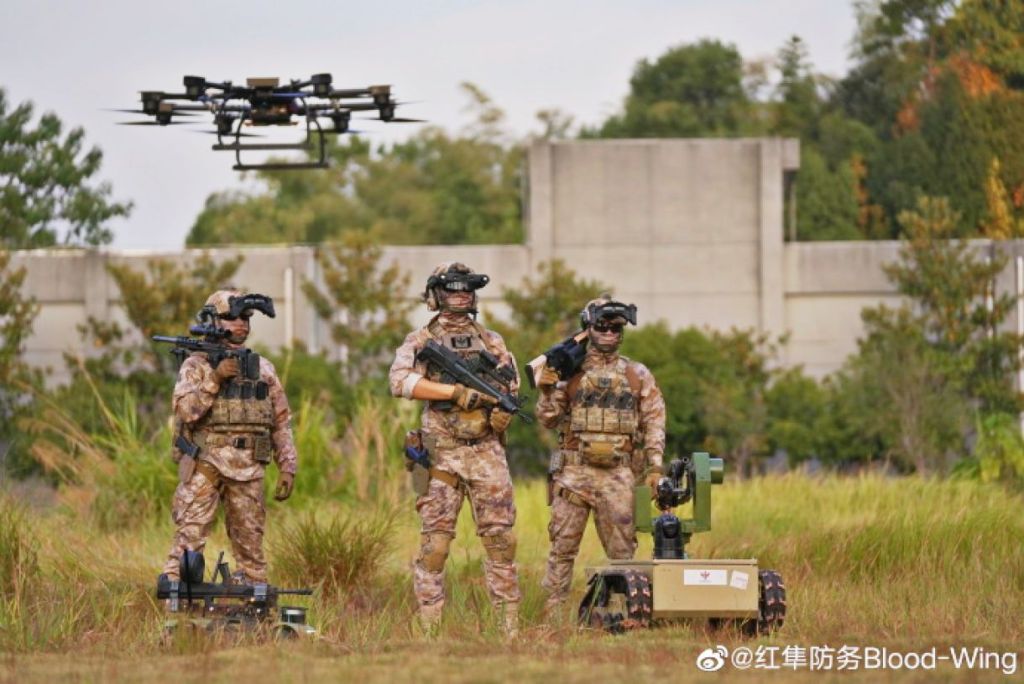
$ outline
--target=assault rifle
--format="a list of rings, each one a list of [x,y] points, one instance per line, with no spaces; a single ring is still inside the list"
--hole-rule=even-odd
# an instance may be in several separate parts
[[[560,380],[566,381],[576,374],[585,358],[588,335],[587,330],[584,329],[550,348],[527,364],[528,372],[527,377],[532,388],[536,388],[540,375],[547,366],[554,369],[558,374]]]
[[[284,589],[266,584],[237,584],[231,583],[228,566],[221,551],[211,582],[204,581],[204,562],[202,553],[186,550],[182,555],[180,567],[181,580],[170,580],[164,573],[158,577],[156,598],[170,601],[170,610],[175,613],[179,607],[179,601],[201,601],[209,607],[218,599],[241,601],[253,609],[276,607],[278,596],[289,595],[312,595],[313,589]]]
[[[176,357],[179,367],[190,354],[197,352],[205,353],[210,364],[214,369],[226,358],[236,358],[239,363],[240,376],[248,380],[259,381],[260,356],[249,348],[232,348],[222,342],[230,333],[226,330],[209,325],[193,325],[189,330],[192,335],[201,336],[202,340],[191,337],[175,337],[155,335],[150,338],[156,342],[175,344],[170,353]]]
[[[442,383],[458,383],[494,398],[497,402],[497,407],[508,413],[516,415],[526,423],[532,422],[532,416],[522,410],[525,401],[509,393],[502,392],[484,378],[488,378],[500,385],[508,385],[514,378],[514,372],[509,367],[498,367],[498,358],[485,350],[481,351],[475,368],[471,368],[464,359],[454,352],[432,340],[428,340],[425,347],[417,354],[417,361],[433,364],[442,370]]]

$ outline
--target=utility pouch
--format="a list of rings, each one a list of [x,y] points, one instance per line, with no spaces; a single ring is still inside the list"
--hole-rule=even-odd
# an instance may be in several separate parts
[[[256,463],[267,464],[271,463],[273,452],[273,444],[270,436],[259,435],[254,437],[253,458]]]
[[[446,422],[453,438],[461,440],[473,440],[482,438],[487,434],[490,428],[487,411],[481,407],[470,411],[457,410],[449,412],[446,416]]]
[[[621,435],[597,433],[581,434],[579,452],[582,462],[586,465],[601,468],[609,468],[617,466],[623,463],[626,456],[622,449],[624,440]]]
[[[411,430],[406,433],[404,445],[404,452],[406,459],[406,469],[410,472],[412,489],[419,497],[424,495],[428,492],[430,478],[429,465],[429,452],[424,443],[423,434],[420,430]]]

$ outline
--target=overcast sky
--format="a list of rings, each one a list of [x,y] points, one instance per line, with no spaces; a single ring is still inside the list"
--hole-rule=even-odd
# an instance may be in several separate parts
[[[285,80],[327,71],[338,88],[390,82],[398,99],[417,102],[399,111],[455,131],[466,122],[459,82],[474,81],[507,113],[510,130],[521,136],[540,129],[533,115],[540,109],[556,107],[573,115],[577,123],[595,124],[620,108],[634,64],[641,58],[655,59],[669,47],[710,36],[736,45],[746,60],[771,56],[794,33],[806,41],[816,70],[835,76],[845,73],[855,24],[851,0],[366,0],[359,2],[315,0],[223,2],[219,0],[158,2],[131,0],[0,0],[0,86],[6,89],[9,102],[34,101],[38,112],[51,109],[69,126],[85,127],[87,144],[99,146],[105,155],[101,176],[113,185],[115,198],[134,201],[131,218],[113,223],[116,249],[173,249],[180,246],[209,193],[244,186],[229,154],[208,149],[215,138],[191,133],[186,126],[162,128],[118,126],[114,122],[132,117],[106,112],[102,108],[138,106],[138,90],[178,90],[185,73],[241,82],[248,76],[278,76]],[[374,141],[392,141],[415,132],[417,125],[366,124]]]

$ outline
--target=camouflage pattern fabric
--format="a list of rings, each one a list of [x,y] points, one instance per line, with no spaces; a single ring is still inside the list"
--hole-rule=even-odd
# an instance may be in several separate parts
[[[194,354],[186,359],[180,369],[173,396],[173,407],[176,417],[187,425],[194,423],[205,415],[212,405],[219,389],[219,384],[213,368],[202,354]],[[292,436],[290,408],[281,383],[271,362],[261,356],[260,363],[260,379],[268,384],[268,393],[273,405],[275,426],[271,433],[277,466],[281,472],[295,473],[297,466],[297,456]],[[242,449],[231,446],[221,446],[202,450],[199,458],[213,465],[224,477],[240,482],[264,477],[264,466],[253,459],[252,449]]]
[[[473,445],[435,447],[429,454],[434,467],[457,476],[462,480],[470,501],[478,535],[482,538],[487,553],[484,563],[485,579],[492,602],[496,605],[517,603],[521,597],[514,554],[513,528],[516,516],[513,488],[503,447],[493,432]],[[422,612],[438,615],[444,601],[444,564],[448,551],[448,543],[454,538],[457,519],[465,493],[437,479],[432,479],[426,494],[417,498],[416,507],[422,522],[422,538],[420,552],[414,565],[414,590]],[[397,351],[389,375],[389,387],[394,396],[408,396],[416,382],[427,375],[426,365],[415,362],[416,353],[434,336],[425,327],[409,334]],[[425,405],[421,420],[425,441],[440,440],[442,444],[453,437],[442,412]],[[443,313],[435,318],[445,333],[470,334],[476,329],[468,315]],[[484,331],[485,346],[499,358],[499,364],[516,368],[514,359],[498,333]],[[518,372],[509,390],[518,391]]]
[[[178,578],[178,565],[183,546],[195,551],[203,550],[219,501],[224,503],[226,528],[237,566],[251,582],[266,582],[266,567],[262,547],[265,517],[263,482],[265,465],[254,461],[252,448],[238,448],[234,446],[201,448],[197,467],[188,482],[179,484],[172,503],[172,517],[177,527],[164,571],[172,578]],[[195,354],[186,359],[180,369],[173,396],[175,417],[185,425],[186,436],[195,439],[189,428],[210,410],[220,385],[213,370],[203,354]],[[271,362],[261,356],[260,377],[267,385],[274,412],[274,427],[271,433],[277,466],[281,472],[295,474],[297,467],[297,454],[292,437],[290,409],[281,383]]]
[[[429,325],[409,334],[397,350],[389,372],[389,387],[392,395],[396,397],[407,396],[416,382],[427,375],[426,364],[416,362],[416,355],[425,346],[427,341],[435,339],[429,329]],[[509,392],[515,394],[519,388],[519,375],[515,360],[499,334],[489,330],[483,330],[483,338],[486,348],[498,358],[498,366],[511,366],[516,372],[516,378],[509,385]],[[440,411],[433,409],[425,401],[421,419],[421,425],[424,432],[440,437],[454,437],[453,432],[444,419],[444,414]],[[434,318],[444,332],[452,334],[474,334],[477,330],[471,318],[464,314],[454,314],[442,313]]]
[[[595,528],[608,559],[631,559],[637,546],[633,515],[633,473],[627,465],[610,468],[599,468],[583,465],[566,465],[554,478],[554,483],[575,495],[571,501],[559,495],[552,497],[551,518],[548,529],[551,546],[542,586],[549,594],[548,604],[558,604],[566,599],[570,590],[574,564],[590,513],[593,512]]]
[[[439,451],[431,454],[435,467],[456,475],[465,483],[478,535],[482,538],[500,536],[511,533],[516,517],[513,488],[507,465],[504,450],[496,439],[492,438],[480,444]],[[444,570],[432,570],[425,566],[424,559],[431,554],[430,544],[433,534],[442,534],[451,539],[455,538],[456,523],[464,498],[463,492],[437,479],[432,479],[426,494],[417,498],[416,507],[422,521],[421,532],[424,542],[414,566],[414,591],[420,606],[444,604]],[[518,602],[521,597],[517,575],[517,566],[514,560],[492,559],[489,553],[484,562],[485,581],[492,601],[495,605]]]
[[[643,364],[621,357],[629,362],[640,383],[639,420],[640,432],[643,436],[642,449],[637,449],[646,459],[646,463],[634,465],[634,472],[643,472],[646,468],[662,466],[662,457],[665,447],[665,432],[666,410],[663,396],[655,381],[653,374]],[[572,408],[570,398],[566,393],[566,382],[559,382],[551,392],[541,394],[536,406],[536,416],[545,427],[563,430],[567,427],[563,425],[567,420]],[[618,352],[602,353],[589,348],[582,364],[583,371],[601,367],[613,367],[620,358]]]
[[[203,467],[196,469],[187,483],[179,484],[172,501],[172,517],[177,527],[164,571],[171,579],[179,579],[180,556],[183,548],[202,552],[220,501],[224,502],[225,524],[238,570],[242,571],[250,583],[267,583],[266,564],[262,547],[265,518],[263,479],[236,481],[222,477],[211,468]]]
[[[662,466],[662,457],[665,446],[665,402],[652,374],[643,364],[627,359],[640,382],[639,423],[643,441],[634,451],[632,464],[625,464],[610,468],[602,468],[578,464],[567,464],[551,476],[553,485],[570,493],[571,501],[562,496],[553,496],[549,536],[551,546],[546,572],[542,585],[549,594],[548,604],[550,608],[564,601],[569,594],[574,563],[590,512],[594,513],[595,526],[605,552],[609,559],[630,559],[635,551],[636,539],[633,515],[633,489],[635,478],[647,468]],[[559,382],[553,390],[542,394],[537,404],[536,413],[539,420],[545,427],[566,431],[572,403],[566,391],[566,382]],[[583,371],[614,366],[620,358],[618,352],[604,353],[589,348],[582,366]]]

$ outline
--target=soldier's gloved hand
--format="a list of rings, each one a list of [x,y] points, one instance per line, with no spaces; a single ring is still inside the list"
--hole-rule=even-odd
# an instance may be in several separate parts
[[[493,409],[490,415],[489,422],[491,427],[495,433],[500,434],[506,431],[511,423],[514,414],[498,409]]]
[[[289,498],[292,492],[294,484],[294,473],[280,472],[274,497],[277,501],[283,501]]]
[[[469,411],[486,406],[491,406],[496,404],[497,400],[490,396],[473,389],[460,384],[456,384],[451,399],[458,407],[464,410]]]
[[[551,367],[545,366],[539,376],[537,383],[539,389],[546,394],[553,390],[559,379],[558,373]]]
[[[237,358],[230,357],[222,360],[214,370],[216,376],[221,383],[225,382],[239,375],[240,371],[239,364]]]

